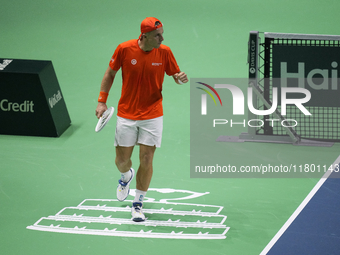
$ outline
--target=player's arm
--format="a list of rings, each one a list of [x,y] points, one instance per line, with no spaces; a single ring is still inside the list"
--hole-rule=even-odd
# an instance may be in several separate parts
[[[188,81],[187,75],[183,72],[179,72],[175,74],[174,73],[173,77],[176,83],[179,84],[187,83]]]
[[[102,80],[100,91],[100,94],[98,100],[98,104],[96,110],[96,114],[97,118],[100,118],[101,116],[107,108],[106,101],[108,94],[112,86],[117,71],[111,69],[111,67],[109,66],[106,71]]]

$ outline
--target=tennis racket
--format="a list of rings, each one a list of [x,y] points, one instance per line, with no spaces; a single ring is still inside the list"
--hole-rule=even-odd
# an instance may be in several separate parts
[[[97,124],[95,128],[95,131],[98,132],[102,130],[108,122],[112,116],[114,112],[114,107],[111,107],[107,109],[102,115],[99,119]]]

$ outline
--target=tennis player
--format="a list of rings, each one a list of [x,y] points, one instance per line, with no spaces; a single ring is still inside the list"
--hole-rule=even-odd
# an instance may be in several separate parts
[[[135,145],[139,145],[139,158],[140,164],[136,176],[136,194],[132,206],[131,212],[133,221],[145,221],[145,216],[142,211],[143,201],[150,184],[153,172],[153,159],[156,148],[161,146],[163,123],[162,90],[162,85],[165,73],[170,76],[172,76],[177,84],[187,83],[188,79],[186,74],[180,70],[173,54],[170,48],[162,44],[163,40],[163,24],[157,19],[153,17],[148,17],[141,22],[141,34],[139,39],[130,40],[120,44],[116,49],[102,80],[96,115],[99,118],[107,108],[106,101],[117,71],[122,68],[122,91],[118,106],[117,121],[115,137],[116,156],[115,163],[121,175],[117,189],[117,200],[124,201],[129,194],[129,186],[136,173],[132,167],[131,157]]]

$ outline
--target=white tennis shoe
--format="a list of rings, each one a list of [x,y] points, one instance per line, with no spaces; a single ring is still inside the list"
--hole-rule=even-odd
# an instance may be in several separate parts
[[[142,203],[138,202],[134,202],[131,209],[132,220],[136,222],[141,222],[146,220],[145,216],[142,210]]]
[[[127,197],[129,194],[130,189],[129,188],[131,182],[135,174],[135,172],[133,168],[130,168],[131,174],[130,180],[127,182],[123,182],[121,179],[117,182],[119,182],[117,189],[117,199],[120,201],[124,201]]]

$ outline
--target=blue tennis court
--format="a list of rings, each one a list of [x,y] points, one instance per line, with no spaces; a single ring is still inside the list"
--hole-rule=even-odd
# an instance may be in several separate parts
[[[282,254],[309,254],[313,255],[322,254],[339,254],[340,246],[339,238],[340,236],[340,223],[339,219],[340,199],[340,178],[339,169],[340,157],[333,163],[334,172],[328,172],[317,184],[303,202],[294,213],[264,250],[261,254],[277,255]]]

